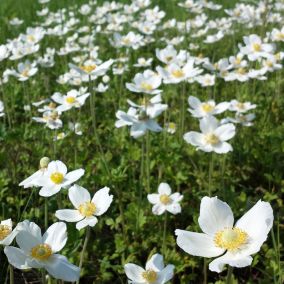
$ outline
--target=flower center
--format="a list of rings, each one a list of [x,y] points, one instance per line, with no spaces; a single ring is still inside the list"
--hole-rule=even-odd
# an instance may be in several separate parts
[[[70,104],[73,104],[76,100],[76,98],[72,96],[68,96],[66,99],[66,102]]]
[[[88,65],[80,66],[80,69],[86,72],[86,73],[90,73],[94,70],[95,70],[97,66],[94,64],[92,65]]]
[[[218,137],[214,134],[209,134],[205,136],[205,139],[206,143],[213,145],[215,145],[219,143],[220,141]]]
[[[86,202],[82,204],[78,207],[78,209],[81,215],[86,216],[84,217],[88,217],[93,216],[96,210],[96,207],[94,203],[90,202]]]
[[[169,204],[171,202],[171,198],[167,195],[166,194],[162,194],[161,196],[160,194],[160,202],[165,205]]]
[[[243,245],[247,243],[248,239],[248,234],[244,231],[240,229],[235,227],[236,228],[227,228],[223,230],[217,232],[215,235],[214,241],[216,246],[230,251],[234,251],[238,249]]]
[[[172,56],[168,56],[165,58],[168,63],[170,61],[174,58]]]
[[[284,38],[284,33],[279,32],[279,33],[276,34],[276,39],[279,40],[283,40]]]
[[[24,71],[20,74],[24,77],[29,77],[29,69],[27,69],[23,70]]]
[[[202,106],[202,110],[207,113],[208,113],[214,110],[214,106],[208,103],[204,103]]]
[[[51,181],[56,184],[61,184],[64,178],[63,174],[59,172],[55,172],[51,174],[50,177]]]
[[[147,91],[149,91],[153,90],[153,86],[152,85],[145,82],[142,82],[141,84],[141,88]]]
[[[0,225],[0,241],[4,240],[11,232],[12,231],[10,227],[7,225]]]
[[[253,46],[253,50],[256,52],[260,52],[261,50],[261,45],[257,43],[254,43]]]
[[[237,73],[241,75],[245,75],[246,74],[246,70],[243,68],[238,68],[237,71]]]
[[[180,78],[184,76],[184,72],[181,70],[174,70],[173,72],[172,70],[172,75],[176,78]]]
[[[28,41],[34,42],[35,41],[35,37],[32,35],[28,35],[27,37]]]
[[[245,107],[244,103],[237,103],[237,108],[241,109],[242,110],[246,109],[245,108]]]
[[[151,270],[147,270],[142,273],[142,277],[149,283],[154,283],[157,279],[157,273],[153,270],[149,269]]]
[[[46,260],[52,255],[52,251],[51,247],[47,244],[39,244],[31,249],[31,256],[36,259],[41,261]]]

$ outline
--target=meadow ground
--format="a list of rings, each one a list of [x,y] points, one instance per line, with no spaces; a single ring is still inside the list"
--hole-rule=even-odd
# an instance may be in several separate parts
[[[194,1],[187,2],[188,8],[177,5],[186,1],[166,0],[139,1],[133,1],[134,11],[127,10],[128,1],[118,1],[112,6],[105,1],[69,0],[55,0],[42,4],[35,0],[1,0],[0,5],[0,179],[0,221],[11,218],[18,234],[14,240],[7,242],[11,229],[0,223],[0,283],[59,283],[80,277],[80,283],[127,283],[127,279],[141,283],[165,283],[166,273],[150,268],[144,276],[127,272],[127,264],[132,263],[142,266],[155,254],[163,255],[165,265],[174,264],[174,273],[168,266],[168,283],[283,283],[283,252],[284,132],[283,95],[284,81],[282,63],[284,56],[283,1],[214,1],[221,9],[208,6],[209,1]],[[65,246],[65,225],[61,223],[56,227],[53,241],[61,244],[60,253],[68,258],[68,265],[49,268],[47,263],[52,258],[46,245],[43,251],[38,251],[38,241],[32,241],[38,229],[23,220],[36,223],[44,233],[47,228],[60,220],[66,222],[68,239]],[[273,209],[274,221],[263,206],[255,212],[242,231],[233,231],[230,227],[230,210],[222,203],[216,204],[205,196],[218,198],[230,205],[236,221],[260,200],[267,202],[261,204]],[[188,235],[185,242],[177,241],[175,229],[207,233],[211,227],[216,227],[210,244]],[[88,194],[73,186],[75,197],[70,201],[70,186],[75,184],[85,187],[92,195],[100,189],[109,187],[93,205],[85,198]],[[226,267],[217,272],[208,265],[217,256],[223,254],[226,249],[235,256],[225,260]],[[166,191],[155,197],[161,183],[169,184],[173,192],[179,192],[174,198]],[[201,199],[207,212],[207,231],[199,219]],[[50,161],[60,160],[67,166],[68,171],[84,169],[69,176],[60,175],[63,166]],[[42,176],[19,186],[21,182],[38,170],[40,161]],[[137,73],[143,73],[147,68],[154,71],[142,76],[139,82],[127,88]],[[98,216],[80,229],[72,220],[90,219],[94,215]],[[72,209],[77,201],[77,212],[72,218],[57,210]],[[213,133],[214,115],[225,128]],[[149,101],[157,90],[161,90],[162,101]],[[153,59],[148,66],[142,59],[139,67],[135,66],[139,58]],[[256,35],[263,41],[250,38],[246,43],[242,37]],[[19,25],[9,22],[16,17],[24,21]],[[20,255],[15,253],[11,246],[23,249]],[[203,134],[189,133],[193,131],[200,132],[200,120],[203,125]],[[84,88],[72,95],[67,92]],[[99,66],[104,62],[110,63],[104,68]],[[56,175],[52,172],[51,163],[56,169]],[[46,6],[49,10],[38,14]],[[39,28],[27,32],[28,27]],[[44,107],[44,115],[37,110]],[[122,38],[132,31],[134,35]],[[18,63],[25,63],[22,70]],[[81,124],[74,130],[75,123]]]

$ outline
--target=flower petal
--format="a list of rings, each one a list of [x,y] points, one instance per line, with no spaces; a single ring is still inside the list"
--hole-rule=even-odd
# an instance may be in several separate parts
[[[164,267],[164,265],[163,256],[159,254],[155,254],[147,261],[146,266],[146,270],[153,269],[151,270],[157,271],[161,271]]]
[[[10,264],[15,267],[19,269],[26,269],[30,268],[27,264],[27,257],[25,253],[21,249],[14,247],[11,246],[7,246],[4,248],[4,252],[6,255]]]
[[[96,206],[96,210],[95,215],[98,216],[99,216],[106,212],[110,206],[113,200],[113,195],[109,195],[109,192],[110,188],[106,187],[103,188],[96,192],[92,200],[92,201]]]
[[[68,222],[77,222],[83,219],[84,217],[80,214],[78,210],[70,209],[61,209],[63,210],[58,210],[55,212],[55,216],[59,219]]]
[[[158,190],[159,194],[163,194],[170,195],[171,193],[171,189],[169,185],[170,184],[164,183],[160,183],[159,188],[158,186]]]
[[[142,273],[146,271],[145,270],[139,266],[135,264],[129,263],[125,265],[124,264],[124,269],[126,274],[128,278],[136,283],[145,283],[145,279],[142,277]]]
[[[77,208],[82,204],[86,202],[90,202],[91,198],[90,194],[88,190],[82,187],[75,184],[69,189],[68,194],[70,200],[74,206],[76,208]]]
[[[73,171],[72,171],[67,174],[66,174],[65,178],[66,180],[63,185],[64,186],[65,186],[69,185],[73,183],[79,179],[84,175],[85,171],[84,169],[78,169]]]

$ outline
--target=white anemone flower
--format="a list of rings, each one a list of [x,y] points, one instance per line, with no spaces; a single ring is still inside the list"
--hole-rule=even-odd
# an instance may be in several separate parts
[[[37,122],[45,124],[45,126],[51,129],[58,129],[62,127],[63,123],[61,119],[60,118],[60,114],[58,111],[54,110],[50,111],[45,111],[42,116],[43,117],[32,117],[32,121],[33,120]]]
[[[234,217],[231,209],[227,203],[223,202],[216,197],[205,197],[201,199],[200,214],[198,221],[200,227],[203,233],[198,233],[176,229],[175,233],[177,236],[177,242],[178,246],[191,255],[206,257],[218,257],[209,264],[209,270],[217,272],[221,272],[226,264],[235,267],[242,267],[249,266],[253,259],[251,255],[257,253],[265,241],[273,223],[273,211],[270,204],[260,200],[234,224]]]
[[[189,96],[188,101],[189,104],[191,108],[187,110],[194,116],[192,117],[200,118],[205,117],[210,115],[214,115],[222,113],[228,109],[230,105],[228,102],[223,102],[216,105],[215,101],[214,100],[210,100],[205,102],[202,102],[197,98],[193,96]]]
[[[1,221],[0,226],[0,245],[2,245],[6,246],[10,245],[16,236],[18,232],[18,228],[17,227],[13,229],[12,219],[8,219],[6,220]]]
[[[90,93],[87,93],[75,90],[76,89],[74,89],[66,93],[68,94],[64,96],[57,92],[53,94],[51,98],[57,103],[60,104],[56,109],[58,112],[63,112],[72,109],[73,107],[78,108],[79,108],[84,104],[86,100],[90,95]]]
[[[211,115],[200,120],[200,128],[202,133],[197,132],[193,131],[184,134],[184,138],[186,142],[192,145],[197,147],[197,150],[201,150],[207,152],[215,152],[219,154],[227,153],[233,150],[232,146],[229,143],[225,142],[235,136],[235,126],[231,123],[220,125],[217,119]]]
[[[154,205],[152,209],[153,214],[158,215],[160,215],[167,211],[175,215],[176,214],[181,213],[181,207],[179,203],[183,198],[183,197],[184,196],[177,192],[172,194],[171,188],[170,188],[169,184],[165,183],[161,183],[158,188],[158,194],[148,194],[147,197],[149,202]]]
[[[13,70],[11,71],[10,75],[12,75],[18,78],[19,81],[25,81],[29,79],[29,78],[33,76],[37,73],[38,69],[36,66],[36,62],[31,63],[29,60],[27,60],[23,63],[19,63],[17,67],[17,71]]]
[[[126,88],[132,92],[150,94],[148,95],[153,95],[158,94],[162,92],[163,91],[158,89],[158,88],[161,84],[161,77],[156,73],[151,70],[146,70],[142,73],[137,73],[134,78],[132,83],[126,83]]]
[[[170,264],[165,267],[164,265],[163,256],[159,254],[155,254],[147,261],[145,269],[135,264],[131,263],[125,264],[124,269],[127,276],[129,280],[129,283],[136,284],[163,284],[167,282],[173,278],[174,265]]]
[[[206,75],[201,75],[197,77],[196,76],[196,81],[203,87],[214,86],[216,77],[215,75],[205,74]]]
[[[66,165],[62,162],[58,160],[56,161],[52,161],[49,163],[45,174],[38,179],[36,180],[37,186],[41,187],[39,194],[44,197],[48,197],[53,195],[57,193],[62,189],[60,188],[65,188],[75,182],[83,176],[85,171],[82,169],[78,169],[67,173],[67,169]]]
[[[63,249],[67,241],[66,224],[62,222],[55,223],[49,227],[43,236],[42,236],[40,227],[35,223],[27,221],[18,224],[19,228],[19,231],[16,237],[16,241],[19,247],[19,248],[11,246],[6,246],[4,250],[10,264],[15,267],[22,270],[33,268],[44,269],[54,278],[72,282],[78,280],[80,275],[80,269],[69,262],[66,257],[56,253]]]
[[[253,104],[249,102],[240,102],[236,100],[232,100],[230,103],[229,111],[234,111],[238,113],[244,113],[248,111],[256,108],[256,104]]]
[[[69,194],[68,195],[70,200],[76,209],[64,209],[56,211],[55,216],[59,219],[68,222],[77,222],[76,227],[79,230],[87,226],[93,227],[97,224],[98,220],[96,216],[100,216],[106,212],[110,206],[113,200],[113,195],[109,195],[109,188],[105,187],[101,189],[96,192],[92,199],[88,190],[84,188],[77,185],[73,185],[69,190]]]

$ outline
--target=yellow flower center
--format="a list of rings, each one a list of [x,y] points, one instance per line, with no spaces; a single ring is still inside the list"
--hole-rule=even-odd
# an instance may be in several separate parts
[[[243,245],[247,243],[248,239],[248,234],[244,231],[240,229],[235,227],[236,228],[227,228],[223,230],[217,232],[215,235],[214,241],[216,246],[225,249],[229,251],[234,251],[238,249]]]
[[[284,40],[284,33],[283,33],[280,32],[276,34],[276,39],[279,40]]]
[[[61,184],[64,178],[63,174],[59,172],[55,172],[51,174],[50,177],[51,181],[56,184]]]
[[[122,41],[123,44],[128,45],[130,44],[130,39],[128,38],[123,38]]]
[[[203,105],[202,103],[202,110],[207,113],[208,113],[214,110],[214,106],[208,103],[204,103]]]
[[[31,256],[36,259],[42,261],[46,260],[52,255],[52,251],[51,247],[47,244],[39,244],[31,249]]]
[[[54,109],[56,108],[56,104],[52,102],[50,102],[48,106],[49,108]]]
[[[236,107],[237,105],[237,108],[244,110],[245,108],[245,104],[240,102],[238,103],[237,103]]]
[[[27,77],[29,76],[29,69],[27,69],[23,70],[23,72],[21,74],[22,76]]]
[[[12,231],[10,227],[7,225],[0,225],[0,241],[4,240],[11,232]]]
[[[160,194],[160,202],[165,205],[169,204],[171,202],[171,198],[167,195],[166,194],[162,194],[161,196]]]
[[[84,217],[88,217],[93,216],[96,210],[96,207],[94,203],[90,202],[86,202],[82,204],[78,207],[78,209],[81,215],[86,216]]]
[[[172,75],[176,78],[180,78],[184,76],[184,72],[181,70],[174,70],[173,72],[172,70]]]
[[[274,67],[273,66],[273,62],[269,60],[265,61],[266,66],[270,68]]]
[[[153,283],[156,282],[158,277],[157,278],[157,273],[153,270],[149,269],[151,270],[147,270],[142,273],[142,277],[149,283]]]
[[[245,75],[246,74],[246,70],[243,68],[238,68],[237,71],[237,73],[241,75]]]
[[[213,145],[215,145],[219,143],[220,141],[218,137],[214,134],[209,134],[205,136],[205,139],[206,143]]]
[[[175,130],[176,128],[176,124],[172,122],[171,121],[168,125],[168,128],[172,130]]]
[[[170,61],[174,58],[172,56],[168,56],[165,58],[168,63]]]
[[[35,37],[32,35],[28,35],[27,37],[28,41],[34,42],[35,41]]]
[[[80,69],[86,72],[86,73],[90,73],[94,70],[95,70],[97,66],[94,64],[92,65],[86,65],[80,66]]]
[[[142,82],[141,84],[141,88],[147,91],[149,91],[153,90],[153,86],[152,85],[145,82]]]
[[[278,53],[274,55],[274,57],[277,61],[281,59],[281,55],[282,54]]]
[[[253,45],[252,46],[254,51],[256,52],[260,52],[261,50],[261,45],[257,43],[253,43]]]
[[[67,98],[66,96],[66,102],[70,104],[73,104],[76,100],[76,98],[72,96],[68,96]]]
[[[238,56],[235,60],[235,64],[238,65],[242,64],[241,63],[241,58],[239,57]]]

